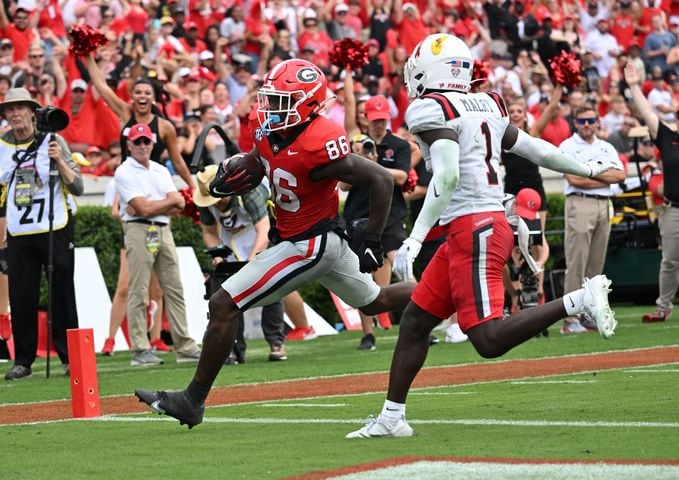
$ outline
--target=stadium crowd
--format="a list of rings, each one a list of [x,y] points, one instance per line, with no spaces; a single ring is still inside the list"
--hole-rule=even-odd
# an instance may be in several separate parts
[[[411,143],[413,168],[420,157],[404,122],[408,99],[403,79],[403,66],[417,44],[430,33],[452,33],[465,41],[477,60],[487,62],[488,75],[474,86],[475,91],[496,91],[509,107],[511,123],[557,146],[578,131],[574,118],[583,104],[593,105],[597,138],[611,142],[624,165],[635,152],[630,131],[642,124],[623,74],[625,64],[633,65],[641,81],[641,89],[656,115],[673,124],[679,101],[679,0],[414,0],[268,0],[14,0],[0,2],[0,102],[11,88],[24,87],[39,104],[56,106],[69,112],[71,122],[62,134],[84,175],[112,176],[125,154],[120,127],[143,115],[145,101],[167,123],[154,126],[168,150],[158,152],[166,166],[194,187],[186,172],[203,126],[217,121],[244,152],[251,149],[253,140],[248,120],[265,72],[289,58],[302,58],[319,66],[330,80],[328,95],[336,98],[324,114],[362,144],[370,134],[366,103],[372,97],[384,95],[391,133]],[[367,44],[369,62],[358,72],[330,63],[333,42],[346,38],[357,39]],[[87,58],[75,58],[69,51],[69,27],[86,24],[103,32],[108,42]],[[552,81],[550,60],[562,51],[575,53],[582,65],[581,85],[569,89]],[[226,155],[226,146],[218,134],[207,137],[204,164],[219,163]],[[139,77],[152,88],[148,99],[131,102]],[[539,211],[546,212],[544,190],[539,186],[542,202]],[[10,129],[5,119],[0,124],[0,135]],[[657,160],[649,170],[660,174]],[[515,195],[523,184],[513,184]]]

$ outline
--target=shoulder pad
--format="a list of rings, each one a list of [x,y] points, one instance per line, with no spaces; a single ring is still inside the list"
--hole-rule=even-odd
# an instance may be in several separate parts
[[[411,103],[406,112],[405,120],[409,130],[413,133],[417,133],[438,128],[447,128],[446,122],[450,119],[446,108],[449,103],[442,95],[433,94],[437,96],[428,96],[417,99]]]

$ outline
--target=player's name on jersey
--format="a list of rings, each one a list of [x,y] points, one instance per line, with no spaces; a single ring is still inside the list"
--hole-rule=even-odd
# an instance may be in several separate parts
[[[460,98],[459,100],[463,107],[469,112],[493,112],[490,101],[489,100],[468,98],[466,99]]]

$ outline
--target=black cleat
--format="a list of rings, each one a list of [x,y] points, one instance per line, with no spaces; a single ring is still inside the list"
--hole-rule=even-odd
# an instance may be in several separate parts
[[[139,401],[147,404],[153,412],[170,416],[176,418],[182,425],[186,424],[190,429],[202,422],[204,411],[204,404],[194,405],[187,397],[183,391],[171,391],[171,392],[136,389],[135,394]]]

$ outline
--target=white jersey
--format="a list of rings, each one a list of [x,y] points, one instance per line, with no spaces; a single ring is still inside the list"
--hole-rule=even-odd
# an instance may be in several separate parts
[[[447,224],[461,216],[490,211],[504,211],[503,203],[504,191],[499,169],[502,139],[509,122],[507,110],[500,96],[495,93],[474,93],[447,92],[429,94],[413,101],[407,109],[405,119],[410,131],[416,135],[424,131],[443,128],[452,129],[457,133],[460,151],[459,160],[459,179],[457,187],[449,204],[441,215],[440,224]],[[427,170],[431,171],[431,159],[428,145],[418,137]]]

